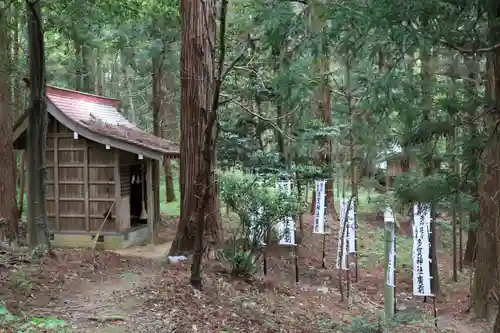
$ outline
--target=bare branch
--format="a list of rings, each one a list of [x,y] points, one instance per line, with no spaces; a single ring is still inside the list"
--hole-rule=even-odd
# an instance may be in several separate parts
[[[293,141],[293,138],[289,136],[273,122],[271,118],[267,118],[251,110],[240,102],[236,100],[232,99],[234,100],[230,100],[227,102],[231,102],[237,105],[247,112],[251,114],[261,120],[268,123],[275,129],[288,139]]]
[[[463,54],[471,54],[486,53],[493,52],[500,48],[500,44],[498,44],[491,46],[487,47],[479,48],[466,49],[452,44],[444,40],[440,40],[440,44],[441,43],[447,47],[456,51]]]

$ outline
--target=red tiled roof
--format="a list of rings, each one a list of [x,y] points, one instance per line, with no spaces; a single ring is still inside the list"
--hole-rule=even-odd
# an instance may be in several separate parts
[[[51,103],[72,121],[99,135],[105,136],[166,154],[179,154],[179,148],[178,144],[158,137],[149,133],[143,131],[129,121],[118,111],[120,100],[94,95],[88,94],[72,90],[52,87],[46,87],[46,95]]]

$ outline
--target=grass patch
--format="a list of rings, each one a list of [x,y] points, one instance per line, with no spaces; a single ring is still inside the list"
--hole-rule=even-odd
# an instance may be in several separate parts
[[[8,310],[1,302],[0,304],[0,327],[8,329],[6,332],[28,333],[33,332],[38,332],[69,333],[70,331],[65,322],[55,317],[38,317],[24,318],[13,315]]]
[[[373,259],[379,264],[383,264],[384,260],[385,243],[384,236],[384,228],[382,227],[375,230],[367,230],[364,228],[360,228],[360,235],[367,235],[369,240],[364,242],[364,247],[360,253],[359,263],[362,267],[366,267],[370,264],[373,264]],[[400,235],[396,235],[396,256],[397,266],[400,267],[404,265],[408,267],[412,265],[412,253],[413,241],[411,237]]]
[[[173,179],[174,186],[175,200],[172,202],[166,202],[166,195],[165,176],[161,177],[160,182],[160,211],[165,214],[169,216],[176,217],[180,216],[180,191],[178,178],[176,174]]]

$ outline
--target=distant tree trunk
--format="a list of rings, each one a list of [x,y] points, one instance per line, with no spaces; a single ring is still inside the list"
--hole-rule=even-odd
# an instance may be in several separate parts
[[[170,158],[166,157],[163,160],[163,164],[165,175],[166,200],[166,202],[173,202],[176,200],[174,186],[172,167],[172,162]]]
[[[164,48],[153,57],[153,75],[152,79],[153,83],[153,107],[155,135],[171,140],[178,141],[171,136],[173,131],[170,126],[175,126],[176,124],[171,124],[172,110],[173,108],[165,90],[169,86],[165,87],[167,78],[164,69],[164,60],[166,49],[166,44]],[[171,202],[175,201],[175,196],[172,171],[170,158],[166,156],[163,161],[164,172],[165,174],[166,196],[166,201]],[[174,118],[175,120],[175,111],[173,113]],[[156,19],[153,24],[157,24]]]
[[[468,169],[467,173],[472,184],[468,190],[475,204],[479,204],[478,182],[479,180],[479,158],[480,144],[478,134],[477,125],[475,121],[469,121],[467,127],[468,143],[465,147],[464,154]],[[478,102],[477,101],[477,88],[476,83],[479,70],[477,60],[472,57],[466,57],[465,63],[468,73],[469,80],[464,81],[467,102],[466,107],[467,115],[470,119],[474,119],[477,115]],[[480,222],[480,217],[477,209],[469,211],[469,226],[467,242],[463,262],[472,265],[476,259],[476,233],[477,227]],[[488,93],[490,93],[489,89],[488,87]]]
[[[176,142],[179,142],[179,135],[177,117],[176,109],[173,104],[174,90],[174,82],[171,73],[163,71],[162,90],[164,94],[162,111],[164,119],[163,128],[163,138]],[[166,188],[166,202],[173,202],[176,200],[174,188],[174,180],[172,168],[172,164],[170,159],[164,159],[165,182]],[[167,51],[171,50],[167,46]]]
[[[331,103],[331,89],[329,81],[330,75],[331,52],[326,40],[322,40],[315,50],[315,55],[314,74],[317,78],[319,83],[316,88],[314,97],[316,116],[322,122],[324,126],[332,126],[333,117]],[[317,163],[323,168],[331,168],[332,164],[332,143],[330,135],[325,140],[321,140],[318,144]],[[328,208],[328,212],[334,216],[338,216],[337,215],[334,203],[333,180],[333,174],[329,171],[325,192]],[[312,6],[311,13],[311,27],[313,32],[317,34],[323,30],[326,24],[320,16],[319,12],[315,11],[316,7]],[[315,200],[315,195],[313,189],[313,200]],[[312,203],[311,207],[314,208]]]
[[[96,82],[95,87],[96,85],[95,93],[98,95],[104,95],[103,89],[104,85],[104,78],[102,65],[102,61],[101,56],[102,58],[102,53],[99,48],[96,49],[95,64],[95,74]]]
[[[94,68],[93,50],[91,46],[87,42],[82,45],[81,51],[82,49],[82,60],[83,70],[82,74],[83,78],[83,85],[82,90],[87,93],[91,93],[91,94],[95,93],[94,79],[93,66]]]
[[[430,122],[431,111],[433,108],[433,102],[432,97],[434,93],[433,68],[431,50],[427,47],[422,47],[420,50],[421,72],[422,110],[423,108],[421,126],[424,127]],[[431,260],[430,269],[432,278],[431,283],[433,295],[439,295],[439,269],[437,257],[437,231],[435,217],[436,219],[436,210],[435,203],[431,203],[431,226],[430,243],[431,247],[430,252]],[[431,176],[436,170],[435,160],[433,154],[433,150],[434,144],[431,142],[425,142],[423,148],[424,154],[424,165],[423,172],[425,177]],[[424,17],[424,22],[427,22]]]
[[[19,219],[16,202],[16,178],[15,174],[16,167],[12,142],[12,119],[10,83],[11,66],[10,56],[8,51],[10,47],[9,32],[9,21],[8,10],[0,10],[0,157],[0,218],[4,219],[7,224],[7,238],[11,241],[17,243],[18,238],[18,219]],[[0,225],[0,237],[2,232]]]
[[[181,145],[180,171],[181,201],[181,215],[176,236],[170,251],[170,255],[192,252],[196,248],[193,259],[191,283],[197,287],[201,286],[200,269],[202,249],[218,245],[221,235],[220,214],[218,188],[214,174],[215,162],[215,135],[214,131],[216,118],[215,107],[218,103],[214,99],[220,86],[216,80],[214,65],[214,50],[216,25],[214,16],[215,6],[215,0],[209,0],[204,2],[181,0],[180,8],[182,33],[181,42]],[[223,0],[222,5],[227,7],[227,0]]]
[[[128,105],[127,112],[129,120],[134,124],[137,124],[137,117],[134,106],[132,92],[131,79],[129,73],[128,66],[129,62],[128,61],[124,50],[123,49],[120,56],[121,68],[122,77],[120,80],[123,85],[120,90],[120,94],[127,96],[127,103]],[[122,98],[123,100],[126,98]]]
[[[50,249],[46,204],[46,179],[45,162],[46,144],[47,122],[48,118],[46,109],[45,94],[45,80],[44,39],[40,6],[40,1],[34,1],[26,0],[28,29],[29,73],[30,71],[30,90],[31,90],[28,120],[27,139],[27,153],[28,159],[27,163],[28,181],[28,230],[30,237],[29,246],[34,249]]]
[[[76,36],[73,41],[74,45],[75,53],[75,61],[76,65],[75,72],[75,90],[80,91],[82,91],[83,87],[83,71],[84,73],[83,67],[82,50],[82,46],[78,38]]]

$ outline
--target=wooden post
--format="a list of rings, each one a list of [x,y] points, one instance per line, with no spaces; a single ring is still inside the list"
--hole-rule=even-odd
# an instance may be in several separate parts
[[[389,266],[390,258],[393,242],[395,243],[395,239],[394,235],[395,231],[395,222],[396,221],[384,218],[384,271],[385,271],[383,284],[384,286],[384,310],[385,320],[389,323],[392,319],[395,313],[395,287],[388,285],[388,276],[395,273],[395,262],[393,262],[393,267]]]
[[[59,137],[58,132],[59,127],[57,121],[54,121],[53,132],[53,149],[54,157],[53,161],[54,183],[54,194],[55,218],[56,230],[59,231],[61,230],[60,221],[60,205],[59,184],[59,175],[58,168],[59,162],[58,149],[59,151],[58,142]]]
[[[31,202],[31,197],[29,189],[30,189],[30,169],[27,165],[26,168],[26,203],[27,207],[26,212],[26,216],[28,223],[27,222],[27,235],[26,239],[28,244],[31,246],[34,233],[36,232],[31,223],[29,223],[31,219],[31,215],[33,214],[33,206]],[[27,162],[28,164],[30,160],[29,153],[30,155],[31,151],[30,149],[29,151],[27,146],[25,146],[25,151]],[[29,118],[29,113],[28,116]]]
[[[124,231],[126,225],[124,220],[123,222],[123,214],[118,213],[123,210],[121,196],[121,189],[120,166],[120,151],[113,148],[112,153],[113,151],[114,163],[114,176],[113,176],[115,184],[114,193],[115,210],[114,215],[116,219],[116,226],[119,231]]]
[[[146,176],[147,198],[147,214],[148,212],[147,218],[149,234],[150,244],[155,245],[155,223],[156,219],[154,205],[155,199],[154,201],[153,180],[153,161],[149,157],[146,161]]]
[[[154,197],[154,215],[155,219],[154,220],[155,225],[154,228],[156,229],[158,228],[161,214],[160,207],[160,169],[161,165],[160,161],[154,160],[153,162],[155,167],[154,170],[153,179]],[[159,236],[155,235],[155,238]]]
[[[89,200],[89,156],[88,152],[89,146],[88,148],[87,140],[82,138],[83,141],[84,139],[84,157],[83,155],[84,161],[83,169],[84,187],[84,203],[85,221],[85,225],[86,231],[90,231],[91,227],[90,225]]]

